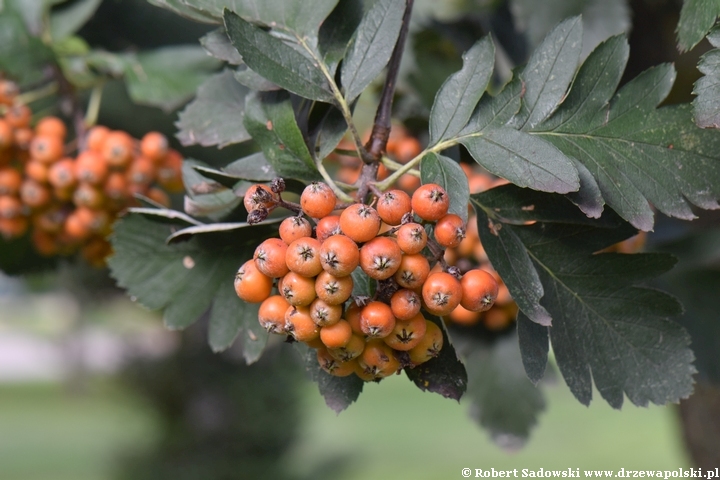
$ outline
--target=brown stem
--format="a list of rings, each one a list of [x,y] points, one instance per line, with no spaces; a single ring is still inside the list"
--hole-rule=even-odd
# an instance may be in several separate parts
[[[387,77],[384,85],[370,138],[366,144],[367,155],[363,155],[363,160],[366,164],[379,162],[386,147],[391,129],[391,116],[392,104],[400,65],[408,32],[409,26],[414,0],[406,0],[406,9],[403,17],[401,29],[389,63]]]

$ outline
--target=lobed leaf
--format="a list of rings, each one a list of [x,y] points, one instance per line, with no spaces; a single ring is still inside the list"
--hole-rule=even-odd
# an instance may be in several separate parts
[[[324,398],[327,405],[338,414],[356,401],[363,389],[364,383],[357,375],[352,374],[345,377],[339,377],[331,375],[324,371],[319,365],[317,358],[317,351],[309,347],[303,343],[296,342],[295,345],[303,360],[307,371],[313,381],[317,382],[319,391]]]
[[[219,28],[212,31],[200,38],[200,43],[209,54],[232,65],[241,65],[243,62],[241,56],[232,44],[224,28]]]
[[[460,360],[440,319],[426,314],[425,318],[437,324],[443,332],[444,342],[438,356],[416,367],[408,367],[404,369],[407,376],[419,389],[439,394],[444,397],[459,401],[467,389],[468,377],[465,367]]]
[[[180,113],[176,125],[179,130],[176,136],[183,145],[194,145],[211,146],[216,145],[220,148],[249,140],[250,136],[244,126],[244,114],[245,98],[249,90],[238,83],[235,79],[232,71],[226,70],[207,79],[198,89],[196,98]]]
[[[534,135],[554,145],[568,156],[583,164],[593,177],[605,202],[633,225],[642,230],[651,230],[654,222],[651,204],[666,215],[684,219],[695,218],[689,204],[705,208],[718,208],[720,195],[720,164],[717,160],[720,138],[716,133],[697,129],[691,121],[688,106],[656,107],[667,95],[676,76],[671,65],[664,65],[648,70],[628,83],[613,95],[622,75],[628,56],[627,42],[624,38],[614,37],[601,44],[588,58],[580,69],[566,98],[550,118],[528,130]]]
[[[229,246],[216,246],[212,249],[207,249],[196,239],[174,245],[166,245],[165,240],[172,232],[173,226],[151,221],[138,214],[130,213],[116,222],[111,237],[114,253],[108,261],[111,273],[121,287],[125,288],[130,296],[149,309],[162,309],[166,327],[173,329],[182,329],[194,323],[214,302],[224,283],[232,284],[235,271],[253,254],[249,241],[247,248],[242,242]],[[242,309],[238,314],[245,315]]]
[[[682,51],[688,51],[698,44],[714,25],[717,18],[720,14],[720,2],[716,0],[684,0],[676,30],[678,41],[678,48]]]
[[[537,424],[537,417],[546,408],[542,392],[527,380],[523,367],[517,338],[514,334],[501,337],[490,343],[476,339],[466,334],[464,344],[458,348],[463,356],[468,374],[468,385],[466,397],[470,400],[470,415],[483,427],[488,429],[493,440],[500,446],[510,450],[516,450],[525,444],[532,428]]]
[[[420,164],[421,180],[423,184],[430,183],[434,183],[439,185],[447,191],[450,197],[450,205],[449,212],[459,216],[467,223],[469,197],[470,199],[468,180],[467,176],[457,162],[447,157],[430,152],[423,157]]]
[[[224,16],[225,28],[234,46],[242,56],[248,67],[279,86],[303,97],[320,101],[331,102],[334,98],[327,80],[316,61],[312,60],[278,38],[253,25],[229,10],[225,10]]]
[[[341,80],[345,93],[345,98],[348,103],[352,103],[379,74],[386,66],[391,56],[401,28],[406,2],[395,0],[378,0],[365,15],[358,26],[344,59],[341,69]]]
[[[434,145],[440,141],[451,138],[458,134],[468,122],[475,107],[486,89],[493,71],[495,50],[492,39],[488,36],[480,40],[469,50],[463,56],[463,68],[448,78],[438,91],[430,115],[429,127],[430,133],[429,144]]]
[[[219,61],[207,55],[201,46],[174,46],[162,47],[152,51],[144,52],[134,55],[126,55],[125,79],[130,97],[137,103],[159,107],[166,111],[173,111],[191,99],[197,89],[220,65]]]
[[[279,176],[294,178],[307,181],[319,180],[320,176],[296,121],[289,94],[285,91],[259,93],[255,92],[247,96],[245,111],[245,127],[262,149],[265,157],[268,162]]]
[[[693,102],[695,124],[702,128],[720,129],[720,27],[716,27],[708,34],[707,38],[714,48],[702,56],[698,64],[698,70],[704,75],[694,83],[694,87],[693,94],[698,95]]]

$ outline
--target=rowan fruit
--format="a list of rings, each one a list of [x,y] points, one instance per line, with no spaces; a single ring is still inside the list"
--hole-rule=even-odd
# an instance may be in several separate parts
[[[404,216],[411,211],[411,200],[408,194],[401,190],[390,190],[381,195],[377,204],[377,211],[382,221],[391,226],[400,225]]]
[[[350,339],[346,345],[336,348],[327,348],[330,355],[339,360],[345,362],[355,359],[361,355],[365,347],[366,342],[363,337],[354,332],[351,327],[352,334]]]
[[[271,210],[275,207],[276,203],[274,199],[273,193],[268,186],[261,184],[255,184],[248,188],[244,196],[244,205],[247,211],[251,212],[261,207]]]
[[[421,252],[427,245],[427,233],[422,225],[415,223],[408,223],[401,226],[396,235],[398,245],[405,254],[416,254]]]
[[[455,248],[460,244],[465,236],[465,224],[462,219],[462,218],[454,214],[447,214],[437,221],[434,228],[434,236],[437,243],[446,248]]]
[[[310,315],[312,320],[320,327],[324,327],[336,324],[341,319],[342,313],[342,305],[329,305],[321,299],[317,298],[310,304]]]
[[[426,332],[427,322],[422,313],[418,313],[406,321],[400,321],[396,322],[395,327],[389,335],[382,339],[386,344],[395,350],[402,351],[408,351],[420,344]]]
[[[450,202],[449,196],[444,188],[436,184],[424,184],[414,192],[411,199],[411,203],[414,213],[424,220],[431,221],[436,221],[446,215],[448,211]]]
[[[396,282],[402,287],[409,289],[414,289],[421,288],[428,276],[430,271],[430,267],[427,258],[420,254],[414,254],[410,255],[403,255],[398,269],[394,275]]]
[[[444,340],[441,328],[436,324],[429,320],[425,320],[426,328],[425,334],[417,345],[408,351],[409,357],[411,361],[414,365],[418,365],[438,356],[442,348]]]
[[[395,325],[395,318],[390,307],[386,304],[378,301],[372,301],[363,308],[360,314],[360,324],[362,332],[367,336],[371,338],[383,338],[390,334]]]
[[[281,283],[279,283],[278,288],[279,292],[286,300],[290,304],[294,306],[309,306],[316,297],[315,288],[315,279],[301,275],[295,272],[291,271],[281,279]]]
[[[316,225],[315,231],[315,235],[318,241],[322,243],[330,237],[334,235],[337,235],[342,233],[340,226],[340,216],[336,215],[329,215],[319,220]]]
[[[166,157],[169,147],[168,139],[162,134],[158,132],[149,132],[142,137],[140,144],[140,151],[143,156],[156,163],[160,162]]]
[[[323,269],[321,264],[320,251],[321,246],[317,239],[309,237],[305,237],[294,241],[287,247],[285,258],[287,266],[290,270],[306,277],[316,277]]]
[[[454,276],[444,272],[436,272],[429,275],[422,287],[422,293],[423,301],[428,311],[433,314],[438,316],[447,315],[460,304],[462,297],[462,288],[460,282]]]
[[[296,341],[307,342],[317,339],[319,336],[319,328],[312,320],[310,316],[310,311],[308,307],[298,306],[290,306],[287,311],[285,317],[286,322],[285,327],[285,331],[293,337]]]
[[[299,238],[308,237],[312,236],[312,227],[308,220],[302,217],[294,216],[286,218],[282,221],[279,227],[279,234],[281,239],[288,245]]]
[[[363,271],[370,277],[377,280],[384,280],[393,276],[400,266],[402,258],[402,252],[396,241],[388,237],[376,237],[365,244],[360,250],[360,265]]]
[[[290,306],[281,295],[273,295],[264,300],[260,306],[258,313],[258,321],[263,328],[270,333],[283,334],[285,330],[285,315]]]
[[[336,277],[326,271],[319,273],[315,280],[315,289],[317,297],[330,305],[339,305],[345,302],[351,296],[354,284],[353,280],[351,276],[340,277]]]
[[[340,225],[342,232],[356,242],[361,243],[367,242],[375,238],[379,231],[381,224],[381,220],[377,212],[373,207],[362,204],[353,204],[344,210],[340,216]]]
[[[257,268],[253,259],[246,262],[241,266],[236,275],[234,285],[237,295],[243,300],[250,303],[257,303],[261,302],[269,297],[272,290],[272,279],[261,272]]]
[[[409,320],[418,314],[421,308],[421,300],[419,295],[411,290],[405,289],[400,289],[391,296],[390,303],[391,311],[397,320],[405,321]]]
[[[282,277],[288,273],[289,269],[285,261],[287,246],[281,239],[275,238],[268,238],[259,245],[256,249],[253,256],[256,266],[262,273],[271,278],[278,278]]]
[[[462,290],[462,296],[461,305],[466,309],[471,311],[478,312],[489,310],[495,302],[498,295],[499,288],[498,283],[492,274],[484,270],[478,269],[474,269],[465,273],[460,282]]]
[[[350,341],[352,337],[352,329],[347,321],[342,319],[331,325],[323,326],[320,331],[320,337],[324,345],[329,348],[341,348],[346,346]]]
[[[36,135],[41,136],[47,135],[59,137],[60,139],[64,139],[67,133],[67,129],[63,121],[54,116],[46,116],[39,121],[35,127],[35,131]]]
[[[375,379],[382,378],[392,375],[399,370],[400,365],[394,354],[392,349],[383,342],[379,340],[367,342],[364,352],[358,358],[358,363],[365,373]]]
[[[323,269],[327,272],[337,277],[342,277],[350,275],[357,267],[360,263],[360,251],[356,243],[351,239],[344,235],[333,235],[325,240],[320,247],[320,262]]]
[[[322,218],[328,215],[335,209],[337,198],[335,194],[327,184],[319,182],[314,182],[305,187],[301,195],[300,202],[302,210],[309,216],[313,218]]]

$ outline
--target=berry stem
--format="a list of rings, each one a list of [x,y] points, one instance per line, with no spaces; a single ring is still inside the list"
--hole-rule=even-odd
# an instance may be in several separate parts
[[[93,87],[88,104],[84,120],[86,127],[93,127],[97,122],[98,116],[101,104],[104,86],[104,82],[101,82]]]
[[[391,116],[392,104],[400,65],[409,28],[410,20],[414,3],[414,0],[406,0],[406,8],[403,16],[401,29],[391,57],[388,66],[388,71],[377,110],[370,138],[365,146],[369,158],[361,157],[365,163],[375,163],[379,162],[386,147],[391,129]]]
[[[335,182],[329,174],[323,165],[321,160],[317,160],[316,163],[319,172],[324,180],[333,191],[338,198],[345,202],[353,202],[353,198],[344,192]]]
[[[386,156],[383,156],[381,159],[382,164],[386,166],[390,171],[396,171],[404,167],[404,165],[393,160]],[[412,169],[407,171],[408,174],[418,177],[420,177],[420,172],[416,169]]]
[[[17,100],[20,104],[27,105],[36,101],[57,93],[59,86],[57,82],[53,81],[35,90],[32,90],[18,95]]]

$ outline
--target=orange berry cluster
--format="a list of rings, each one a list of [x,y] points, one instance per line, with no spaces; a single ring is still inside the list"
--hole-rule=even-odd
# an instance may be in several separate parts
[[[424,184],[410,196],[402,190],[390,190],[382,194],[370,205],[358,203],[338,208],[336,196],[328,185],[316,182],[306,186],[300,198],[297,216],[286,218],[279,226],[279,238],[267,239],[257,247],[253,258],[240,267],[235,279],[235,291],[246,302],[262,302],[257,319],[269,332],[288,335],[317,349],[319,365],[330,374],[340,376],[355,374],[367,382],[390,375],[403,367],[419,365],[438,355],[443,345],[442,329],[422,315],[421,309],[438,316],[448,315],[459,306],[476,313],[492,307],[498,292],[498,283],[488,271],[473,269],[459,278],[458,270],[447,266],[442,259],[443,249],[459,246],[465,234],[465,224],[459,216],[449,213],[449,195],[440,185]],[[250,222],[262,219],[277,206],[289,206],[280,196],[282,182],[275,181],[272,186],[254,185],[247,191],[244,200]],[[352,274],[358,268],[378,284],[375,298],[351,298],[354,285]],[[426,224],[434,225],[433,238],[428,239]],[[274,286],[278,293],[272,296]]]
[[[32,113],[29,107],[18,102],[19,89],[14,83],[4,80],[0,82],[0,103],[4,112],[0,122],[0,234],[7,239],[19,237],[32,230],[32,241],[37,252],[46,256],[71,254],[79,250],[91,264],[101,266],[112,250],[107,238],[112,223],[119,213],[136,203],[135,194],[142,194],[164,205],[169,205],[169,199],[164,190],[171,192],[182,191],[181,165],[183,160],[178,152],[169,149],[167,139],[158,132],[147,133],[139,142],[123,131],[114,131],[102,126],[94,126],[79,142],[81,146],[75,157],[68,154],[73,151],[66,145],[67,127],[58,117],[46,116],[30,127]]]

